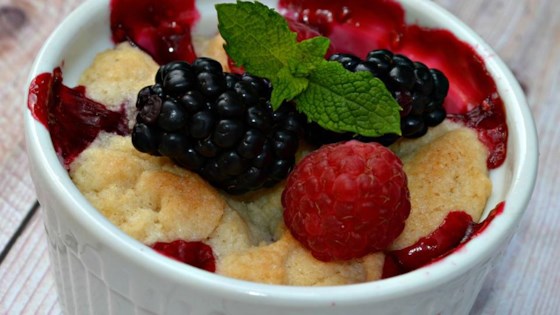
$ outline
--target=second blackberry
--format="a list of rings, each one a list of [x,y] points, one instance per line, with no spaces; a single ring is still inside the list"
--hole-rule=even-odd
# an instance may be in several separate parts
[[[368,53],[367,57],[363,60],[351,54],[332,54],[329,60],[340,62],[348,71],[367,71],[381,80],[401,107],[401,132],[403,137],[410,138],[417,138],[423,136],[429,128],[439,124],[446,118],[446,112],[443,103],[449,89],[449,83],[445,75],[439,70],[429,68],[421,62],[414,62],[404,55],[394,54],[388,50],[374,50]],[[352,133],[338,133],[326,130],[314,123],[306,125],[306,138],[309,142],[318,145],[352,139],[358,139],[362,141],[373,141],[388,145],[397,140],[400,136],[393,134],[388,134],[377,138],[358,136]]]

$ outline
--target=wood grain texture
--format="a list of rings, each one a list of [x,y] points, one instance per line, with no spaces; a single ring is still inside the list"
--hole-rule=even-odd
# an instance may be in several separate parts
[[[46,236],[39,212],[30,221],[25,231],[18,240],[6,258],[0,266],[0,314],[60,314],[61,310],[57,298],[54,279],[49,269],[49,263]]]
[[[560,105],[560,8],[558,0],[473,0],[469,1],[435,0],[470,26],[487,41],[512,70],[524,88],[538,128],[540,144],[540,165],[536,190],[520,228],[495,272],[489,276],[471,314],[560,314],[560,268],[556,265],[560,258],[560,171],[557,160],[560,155]],[[83,0],[0,0],[0,83],[0,99],[2,103],[0,121],[0,251],[7,245],[35,202],[35,194],[27,172],[27,160],[25,156],[21,117],[27,73],[33,58],[48,35],[65,16]],[[54,282],[49,270],[46,242],[40,215],[35,214],[0,265],[0,314],[60,314],[60,309],[56,297]]]
[[[33,59],[48,36],[61,20],[71,10],[82,1],[64,1],[0,0],[0,83],[0,93],[1,107],[0,124],[1,128],[0,137],[0,210],[0,250],[4,248],[13,234],[18,228],[35,201],[35,193],[28,172],[28,163],[25,151],[22,116],[25,102],[26,81]]]

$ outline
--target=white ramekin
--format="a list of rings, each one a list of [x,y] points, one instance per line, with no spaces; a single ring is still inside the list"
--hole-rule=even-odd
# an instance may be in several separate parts
[[[514,233],[531,196],[537,172],[538,152],[535,125],[521,89],[509,70],[481,38],[452,15],[428,0],[402,0],[408,20],[427,26],[448,29],[461,39],[472,45],[484,60],[489,72],[497,83],[498,91],[506,105],[507,121],[509,128],[508,155],[504,165],[491,173],[494,190],[486,213],[500,201],[505,200],[505,209],[484,232],[460,250],[437,263],[394,278],[363,284],[327,287],[293,287],[259,284],[237,280],[206,272],[165,258],[121,232],[92,207],[73,184],[56,155],[46,128],[33,118],[29,110],[25,111],[25,129],[32,176],[43,211],[49,244],[50,256],[62,307],[67,314],[150,314],[235,315],[268,314],[467,314],[472,306],[485,278],[490,272]],[[31,71],[29,82],[39,73],[49,72],[62,64],[65,83],[70,86],[76,84],[78,76],[89,64],[96,53],[111,46],[109,24],[109,0],[88,0],[69,16],[53,33],[39,53]],[[210,35],[216,30],[216,19],[212,12],[214,1],[196,1],[203,17],[196,31]]]

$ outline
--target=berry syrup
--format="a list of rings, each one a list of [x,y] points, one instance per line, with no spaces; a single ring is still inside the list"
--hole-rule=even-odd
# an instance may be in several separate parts
[[[286,17],[309,25],[330,39],[337,52],[353,54],[364,59],[368,52],[375,49],[388,49],[424,63],[429,67],[441,70],[450,80],[450,89],[444,105],[451,119],[463,122],[468,126],[477,130],[480,139],[489,149],[487,164],[490,169],[499,167],[505,159],[508,133],[502,101],[497,92],[496,84],[487,71],[482,59],[471,46],[461,41],[448,30],[426,28],[406,23],[404,10],[401,5],[391,0],[353,0],[343,1],[301,0],[280,0],[279,6],[281,11]]]
[[[427,236],[423,237],[414,244],[400,250],[393,251],[388,253],[397,261],[402,270],[407,271],[415,270],[428,263],[435,257],[440,257],[459,245],[461,241],[467,233],[468,229],[473,223],[472,217],[463,211],[451,211],[446,217],[441,225],[437,229]]]
[[[70,88],[62,84],[62,72],[60,68],[56,68],[52,73],[42,73],[31,82],[29,89],[28,106],[33,116],[49,130],[55,151],[62,160],[67,169],[73,160],[94,140],[101,131],[113,132],[125,136],[129,131],[123,108],[120,112],[110,111],[105,106],[85,97],[85,87]]]
[[[479,223],[473,222],[472,217],[463,211],[450,211],[440,226],[430,234],[421,238],[415,243],[402,249],[386,252],[386,258],[384,266],[382,278],[386,278],[417,269],[423,266],[436,262],[449,255],[463,248],[467,242],[484,231],[497,216],[503,212],[505,204],[501,201],[483,222]]]
[[[202,242],[197,241],[193,242],[189,242],[181,240],[177,240],[169,243],[163,242],[158,242],[150,246],[159,253],[183,263],[205,270],[211,272],[215,272],[216,268],[214,253],[210,246]]]
[[[176,60],[185,60],[191,63],[196,58],[191,37],[191,27],[200,19],[200,14],[196,9],[194,0],[164,0],[160,1],[148,0],[110,0],[111,12],[110,22],[114,42],[130,41],[148,53],[161,65]]]

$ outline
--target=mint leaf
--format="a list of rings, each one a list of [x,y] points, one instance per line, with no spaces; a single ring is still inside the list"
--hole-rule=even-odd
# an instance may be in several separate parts
[[[236,3],[220,4],[216,5],[218,16],[218,29],[226,42],[225,49],[229,56],[234,60],[236,64],[243,67],[253,74],[261,77],[272,78],[283,68],[288,66],[289,60],[296,58],[297,52],[297,34],[290,31],[287,23],[283,17],[273,10],[258,2],[247,2],[240,1]]]
[[[315,69],[320,64],[325,61],[324,57],[330,45],[330,40],[325,37],[320,36],[312,38],[297,43],[297,58],[289,61],[290,70],[294,75],[296,77],[304,77],[309,75],[311,71]]]
[[[387,90],[384,84],[369,73],[355,73],[345,70],[339,63],[326,61],[324,57],[330,45],[330,39],[320,36],[297,43],[297,34],[290,31],[287,21],[275,11],[257,2],[247,2],[238,0],[236,4],[216,4],[219,22],[218,27],[226,43],[225,48],[229,56],[249,73],[269,79],[273,87],[271,103],[275,110],[285,101],[295,101],[299,111],[305,113],[309,119],[316,122],[324,128],[340,132],[352,132],[365,136],[375,137],[390,133],[400,134],[400,107]]]
[[[309,75],[309,83],[307,89],[295,99],[298,109],[306,114],[310,120],[315,121],[324,128],[340,132],[347,131],[356,133],[365,136],[373,137],[389,133],[400,134],[400,107],[380,80],[371,76],[369,72],[349,72],[336,62],[324,62]]]
[[[305,40],[297,44],[297,53],[296,58],[288,61],[288,66],[280,70],[275,78],[271,82],[274,88],[272,94],[271,103],[274,110],[278,109],[284,100],[292,100],[306,89],[308,84],[307,78],[313,70],[315,70],[319,65],[325,61],[324,56],[330,44],[330,39],[323,37],[317,37]]]
[[[307,89],[308,85],[308,79],[304,77],[296,77],[292,74],[288,68],[284,68],[280,70],[275,78],[270,81],[273,87],[271,98],[271,104],[274,110],[278,109],[284,100],[291,100],[293,99]]]

